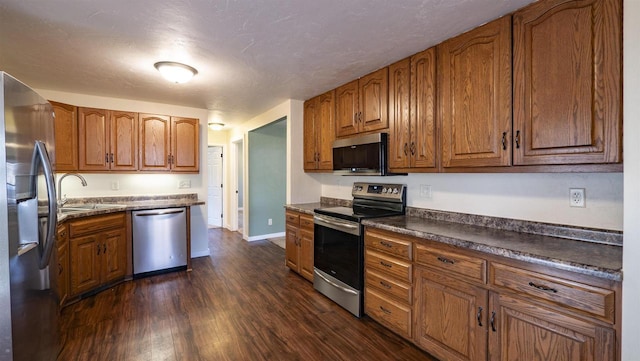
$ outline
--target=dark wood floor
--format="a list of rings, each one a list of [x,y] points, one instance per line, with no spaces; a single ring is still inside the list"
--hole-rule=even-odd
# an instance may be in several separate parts
[[[284,250],[268,241],[244,242],[238,233],[213,228],[209,232],[210,257],[193,259],[193,272],[178,272],[127,282],[70,306],[63,310],[63,326],[69,332],[60,360],[331,360],[435,360],[367,317],[358,319],[315,291],[310,283],[284,267]]]

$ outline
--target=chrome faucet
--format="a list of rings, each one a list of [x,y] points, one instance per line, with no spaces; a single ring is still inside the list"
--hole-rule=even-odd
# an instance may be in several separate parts
[[[68,176],[75,176],[79,178],[81,182],[83,187],[88,185],[87,184],[86,179],[81,175],[77,173],[68,173],[61,176],[58,181],[58,187],[57,202],[59,207],[62,207],[67,201],[66,196],[65,194],[63,198],[62,196],[62,190],[61,188],[62,180]]]

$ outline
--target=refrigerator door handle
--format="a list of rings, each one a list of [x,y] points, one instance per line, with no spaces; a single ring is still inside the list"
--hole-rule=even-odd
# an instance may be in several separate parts
[[[32,163],[32,173],[34,176],[38,174],[38,161],[42,164],[48,196],[48,210],[47,233],[43,252],[39,261],[39,268],[42,269],[46,268],[49,264],[54,244],[57,225],[57,207],[55,182],[52,167],[48,153],[46,149],[46,145],[41,141],[36,141],[34,149],[34,159]]]

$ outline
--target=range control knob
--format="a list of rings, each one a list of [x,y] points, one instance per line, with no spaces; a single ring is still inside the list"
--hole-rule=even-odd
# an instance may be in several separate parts
[[[394,188],[393,190],[393,194],[398,194],[399,193],[398,188]]]

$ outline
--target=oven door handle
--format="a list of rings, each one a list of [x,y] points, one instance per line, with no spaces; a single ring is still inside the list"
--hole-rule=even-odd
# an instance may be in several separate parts
[[[321,215],[316,214],[314,217],[314,223],[325,227],[340,231],[358,236],[360,235],[360,224],[353,222],[342,222],[332,217],[328,217]]]
[[[332,286],[337,288],[347,293],[348,293],[355,295],[359,295],[356,291],[346,288],[332,281],[320,273],[314,270],[314,274],[319,277]]]

